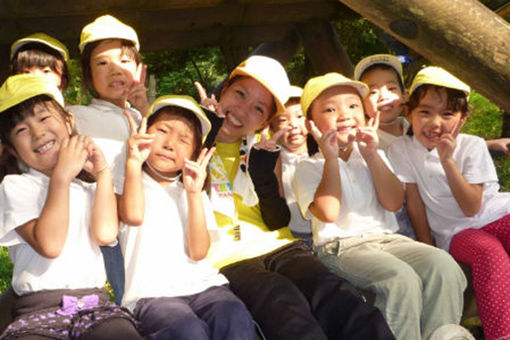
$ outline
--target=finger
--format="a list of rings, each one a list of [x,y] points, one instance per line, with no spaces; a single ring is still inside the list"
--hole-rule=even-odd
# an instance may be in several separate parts
[[[134,120],[131,115],[127,109],[124,109],[123,112],[124,116],[127,118],[130,129],[130,135],[132,136],[136,134],[136,124]]]
[[[264,141],[268,140],[268,135],[269,129],[267,125],[261,132],[260,136],[260,140],[261,142]]]
[[[378,129],[380,121],[380,111],[376,111],[374,116],[372,120],[372,122],[369,126],[373,127],[376,131]]]
[[[199,96],[201,100],[202,101],[208,98],[207,95],[206,91],[202,85],[198,82],[194,82],[194,84],[197,89]]]
[[[147,123],[148,117],[146,116],[142,118],[139,129],[138,128],[138,133],[141,134],[146,134],[147,130]],[[134,120],[133,123],[134,125]]]
[[[199,154],[196,161],[197,163],[201,164],[202,161],[204,157],[207,152],[207,148],[202,148],[202,149]]]
[[[206,167],[209,163],[212,157],[213,156],[216,149],[215,147],[211,147],[207,152],[203,160],[202,164]]]
[[[322,138],[322,134],[315,124],[312,120],[306,120],[306,126],[308,130],[312,135],[313,137],[317,142]]]
[[[146,78],[147,69],[147,65],[143,64],[142,63],[141,72],[139,77],[139,81],[141,84],[145,84]]]
[[[273,135],[271,139],[270,140],[271,142],[276,143],[286,132],[290,130],[289,126],[279,130],[275,133]]]
[[[463,123],[462,118],[456,125],[451,132],[452,136],[456,138],[460,132],[461,129],[463,125]]]

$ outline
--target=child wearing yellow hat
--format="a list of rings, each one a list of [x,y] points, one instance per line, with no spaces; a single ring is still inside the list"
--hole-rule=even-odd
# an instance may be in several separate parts
[[[81,54],[82,78],[82,84],[93,96],[92,102],[88,106],[78,105],[68,107],[75,115],[79,132],[92,137],[124,142],[129,136],[129,127],[123,111],[127,110],[138,125],[149,106],[144,85],[146,68],[142,65],[139,50],[140,46],[136,32],[129,26],[109,15],[103,15],[82,29],[79,46]]]
[[[466,286],[466,280],[459,266],[448,253],[395,233],[398,227],[394,212],[401,208],[404,197],[404,187],[394,174],[384,152],[378,149],[377,129],[379,124],[379,114],[366,123],[362,100],[368,92],[368,87],[363,83],[351,80],[337,73],[330,73],[310,79],[305,85],[301,99],[302,109],[311,121],[309,130],[319,145],[321,152],[300,162],[297,166],[294,182],[298,204],[303,215],[312,221],[314,248],[319,258],[333,271],[352,282],[356,286],[376,294],[374,305],[380,309],[398,340],[428,339],[446,325],[455,328],[458,336],[470,333],[458,325],[462,312],[463,292]]]
[[[69,73],[68,69],[69,53],[67,47],[62,43],[56,39],[43,33],[36,33],[17,40],[11,46],[11,53],[10,57],[11,61],[11,74],[29,73],[41,75],[45,77],[63,91],[66,91],[69,81]]]
[[[103,260],[99,246],[114,242],[118,229],[118,217],[111,173],[100,150],[89,137],[74,134],[73,116],[65,110],[60,90],[41,76],[22,74],[9,77],[0,89],[0,138],[6,149],[22,165],[23,173],[4,176],[0,186],[0,245],[11,247],[10,252],[14,267],[12,285],[19,298],[12,313],[15,319],[0,337],[4,339],[34,337],[68,339],[141,339],[130,312],[110,302],[109,295],[103,288],[106,278]],[[93,178],[95,183],[85,182]]]
[[[417,74],[411,86],[408,107],[408,119],[411,125],[407,135],[399,138],[390,148],[388,155],[399,177],[406,185],[408,210],[418,239],[423,242],[433,244],[450,252],[456,260],[470,265],[472,269],[473,283],[479,312],[486,340],[502,339],[510,336],[510,264],[508,253],[510,246],[510,193],[498,193],[499,187],[496,171],[485,143],[482,138],[458,133],[469,115],[468,98],[471,88],[440,67],[427,67]]]
[[[221,237],[219,242],[211,248],[208,257],[228,280],[233,291],[246,305],[268,339],[336,339],[347,338],[370,339],[394,339],[393,335],[377,309],[365,303],[354,287],[328,270],[314,255],[308,246],[302,241],[296,241],[287,228],[288,218],[278,219],[283,212],[273,209],[280,206],[267,203],[275,197],[259,196],[260,188],[256,188],[247,173],[248,152],[255,142],[255,133],[266,126],[274,115],[283,112],[289,95],[289,81],[283,66],[274,59],[261,56],[251,56],[235,68],[224,85],[219,101],[207,97],[204,90],[198,85],[203,104],[214,110],[224,118],[213,117],[213,138],[216,149],[209,166],[211,181],[211,199]],[[274,214],[271,226],[263,219],[264,214]],[[272,182],[267,185],[277,187],[267,190],[278,191],[277,183]]]
[[[149,110],[148,119],[144,118],[138,131],[132,118],[128,116],[131,126],[131,136],[128,141],[128,152],[125,179],[116,185],[116,190],[119,194],[119,212],[122,223],[119,238],[125,259],[126,277],[126,287],[122,304],[133,310],[137,319],[142,322],[144,336],[151,339],[187,339],[206,340],[239,339],[252,340],[255,336],[252,318],[245,306],[228,288],[226,278],[210,265],[206,257],[210,244],[216,241],[217,228],[211,204],[204,188],[208,163],[215,149],[202,148],[202,143],[210,130],[211,124],[200,107],[191,97],[167,95],[157,99]]]

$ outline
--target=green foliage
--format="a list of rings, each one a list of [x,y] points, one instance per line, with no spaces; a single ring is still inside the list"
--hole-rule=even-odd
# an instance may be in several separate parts
[[[4,291],[10,286],[12,275],[12,264],[8,255],[8,248],[2,247],[0,247],[0,293]]]
[[[473,91],[469,100],[472,112],[463,128],[463,132],[479,136],[488,139],[498,138],[501,136],[502,120],[502,110],[481,95]]]

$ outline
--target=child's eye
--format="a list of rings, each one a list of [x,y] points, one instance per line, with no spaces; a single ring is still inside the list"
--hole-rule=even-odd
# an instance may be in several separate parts
[[[41,117],[40,120],[41,122],[46,120],[52,116],[50,115],[45,115]]]
[[[255,106],[255,110],[258,114],[263,115],[264,113],[264,112],[263,108],[259,106]]]
[[[162,128],[158,128],[157,131],[161,133],[166,134],[167,132],[167,130]]]
[[[331,112],[335,112],[335,109],[331,107],[327,107],[323,112],[329,113]]]
[[[23,126],[15,128],[14,129],[14,134],[17,135],[18,135],[24,132],[25,131],[27,131],[27,128]]]
[[[444,116],[453,116],[454,114],[454,112],[450,111],[446,111],[441,114]]]
[[[244,92],[240,90],[236,90],[236,94],[241,98],[244,98],[245,96]]]
[[[355,109],[359,107],[359,104],[355,103],[351,104],[349,106],[350,109]]]

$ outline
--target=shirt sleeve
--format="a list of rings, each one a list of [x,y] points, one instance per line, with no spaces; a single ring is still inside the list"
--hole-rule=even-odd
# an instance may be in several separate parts
[[[406,136],[398,138],[394,143],[392,143],[388,150],[387,157],[395,174],[402,183],[416,183],[416,178],[412,168],[411,160],[408,154],[408,148],[405,142],[404,138],[410,138]]]
[[[39,218],[47,194],[47,190],[38,190],[38,187],[31,181],[23,175],[11,175],[5,177],[0,186],[0,246],[11,246],[25,242],[21,236],[14,229],[32,220]]]
[[[304,218],[310,220],[312,215],[309,211],[309,206],[314,200],[316,190],[321,180],[323,171],[323,160],[307,159],[298,163],[292,185],[296,196],[296,201]]]
[[[460,142],[462,150],[458,150],[466,154],[460,158],[464,159],[462,166],[462,174],[468,183],[477,184],[491,182],[497,182],[498,180],[497,173],[486,143],[484,139],[475,136],[461,135],[458,136],[462,138]]]

